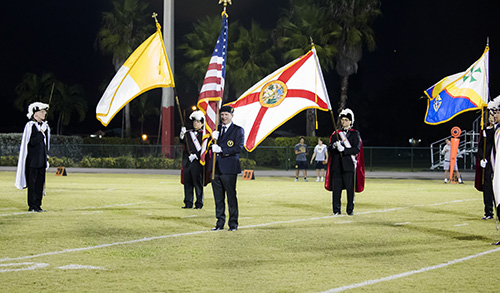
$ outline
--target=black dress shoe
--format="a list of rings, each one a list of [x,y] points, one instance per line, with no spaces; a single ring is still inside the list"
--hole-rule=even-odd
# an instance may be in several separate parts
[[[215,227],[210,230],[212,231],[220,231],[225,229],[222,227]]]
[[[189,209],[193,207],[188,206],[184,206],[181,208],[185,209]]]

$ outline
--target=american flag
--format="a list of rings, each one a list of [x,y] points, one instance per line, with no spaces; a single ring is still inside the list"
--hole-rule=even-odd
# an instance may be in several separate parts
[[[218,112],[222,98],[224,89],[227,48],[227,38],[228,28],[227,15],[224,11],[222,14],[222,28],[210,61],[200,93],[197,105],[200,110],[205,114],[205,125],[200,163],[204,165],[208,142],[211,137],[212,130],[216,130],[217,125],[216,124]]]

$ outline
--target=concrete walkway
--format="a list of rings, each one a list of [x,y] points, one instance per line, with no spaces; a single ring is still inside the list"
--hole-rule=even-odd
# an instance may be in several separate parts
[[[388,171],[366,171],[366,178],[391,179],[410,179],[433,180],[442,180],[444,177],[443,171],[420,171],[410,172]],[[127,169],[105,168],[83,168],[71,167],[66,169],[67,174],[76,173],[103,173],[126,174],[148,174],[171,175],[180,175],[180,170],[166,169]],[[271,177],[275,176],[280,177],[295,177],[295,170],[255,170],[254,174],[257,179],[259,176],[266,177]],[[475,175],[473,171],[462,172],[462,177],[464,181],[473,181]],[[0,167],[0,171],[16,172],[16,167]],[[316,170],[308,170],[308,177],[313,179],[316,175]],[[48,173],[56,173],[56,168],[50,167]]]

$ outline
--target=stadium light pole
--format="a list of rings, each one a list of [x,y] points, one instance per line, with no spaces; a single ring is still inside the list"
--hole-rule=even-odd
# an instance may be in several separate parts
[[[172,87],[167,88],[162,88],[162,96],[161,111],[162,119],[161,132],[162,154],[164,157],[173,158],[174,130],[174,92]],[[174,66],[174,0],[164,0],[163,3],[164,16],[163,21],[163,27],[164,43],[172,72],[173,75],[175,71]]]

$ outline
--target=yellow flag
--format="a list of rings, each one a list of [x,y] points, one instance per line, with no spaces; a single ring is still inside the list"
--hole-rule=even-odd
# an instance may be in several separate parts
[[[174,81],[161,34],[161,26],[157,23],[157,31],[152,35],[135,50],[118,71],[106,89],[96,108],[96,118],[106,127],[113,117],[129,102],[141,94],[153,88],[166,87],[175,87]]]

